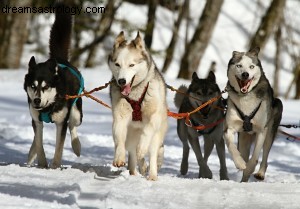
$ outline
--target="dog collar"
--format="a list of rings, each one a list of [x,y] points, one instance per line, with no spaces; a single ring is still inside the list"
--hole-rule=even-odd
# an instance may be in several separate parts
[[[143,101],[149,85],[149,82],[148,82],[141,96],[137,101],[135,100],[130,99],[128,96],[124,96],[124,97],[126,100],[131,106],[133,110],[132,113],[132,121],[142,121],[142,118],[141,105]]]
[[[260,107],[262,102],[260,102],[258,106],[253,110],[249,116],[244,114],[235,104],[236,103],[233,103],[235,107],[243,121],[243,128],[245,132],[249,132],[253,130],[253,123],[252,125],[251,121],[254,117],[258,111]]]

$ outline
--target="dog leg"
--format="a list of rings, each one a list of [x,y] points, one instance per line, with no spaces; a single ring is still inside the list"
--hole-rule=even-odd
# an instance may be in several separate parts
[[[32,144],[29,151],[27,165],[30,166],[32,165],[37,155],[36,146],[35,136],[32,143]],[[34,133],[36,133],[36,127],[33,120],[32,121],[32,126],[34,130]]]
[[[81,123],[81,117],[80,113],[75,105],[71,109],[69,120],[69,127],[71,138],[71,142],[72,148],[74,152],[78,157],[80,156],[81,148],[81,144],[77,134],[76,126],[79,126]]]
[[[137,173],[136,169],[137,161],[137,147],[140,136],[141,131],[137,129],[131,128],[129,126],[128,130],[126,143],[125,144],[126,150],[128,150],[128,168],[130,175],[136,175]],[[145,170],[144,174],[144,176],[146,172]]]
[[[54,157],[51,166],[51,168],[55,169],[61,166],[61,162],[63,150],[65,138],[66,136],[67,126],[68,126],[67,122],[63,122],[65,123],[60,123],[56,124],[57,133],[56,134],[56,144]]]
[[[231,155],[237,169],[243,170],[246,169],[246,163],[243,158],[242,158],[240,153],[237,149],[236,145],[234,143],[234,138],[235,130],[231,128],[227,128],[224,133],[224,137],[228,150]]]
[[[200,146],[198,137],[198,133],[194,132],[196,133],[192,133],[194,134],[189,133],[188,138],[192,148],[196,156],[197,161],[199,166],[199,178],[207,178],[211,179],[212,177],[212,173],[202,155]]]
[[[118,121],[123,119],[114,119],[113,126],[113,137],[115,146],[115,150],[114,157],[113,166],[120,167],[125,166],[126,163],[125,162],[126,153],[125,146],[127,131],[127,121]]]
[[[164,145],[162,145],[159,149],[158,153],[157,164],[157,171],[159,171],[163,163],[164,157]]]
[[[225,143],[223,138],[221,136],[221,140],[215,142],[216,144],[216,148],[219,159],[220,165],[220,170],[219,174],[220,176],[220,180],[229,180],[228,176],[226,163],[225,150]]]
[[[245,162],[247,162],[249,161],[250,151],[251,146],[253,141],[255,141],[252,139],[256,136],[255,135],[251,135],[245,132],[240,132],[238,135],[238,149],[241,154],[241,155]]]
[[[247,163],[246,168],[243,172],[243,176],[241,182],[247,182],[249,179],[250,175],[254,172],[256,165],[257,165],[260,152],[262,149],[265,139],[267,131],[268,131],[266,127],[262,132],[258,133],[257,132],[257,137],[253,153],[250,159]]]
[[[35,145],[30,146],[33,147],[29,153],[31,156],[33,153],[35,147],[37,155],[38,162],[38,166],[43,168],[47,168],[48,166],[47,160],[46,159],[44,150],[43,145],[43,122],[37,121],[35,121],[33,122],[35,135],[33,143],[35,142]],[[28,159],[29,162],[32,159]]]
[[[209,157],[212,151],[214,146],[214,141],[209,137],[211,136],[206,135],[202,136],[204,137],[204,159],[207,164],[207,162]]]
[[[183,149],[182,158],[180,171],[181,175],[186,175],[188,171],[188,165],[189,152],[190,148],[188,142],[187,130],[187,126],[185,125],[184,120],[178,120],[177,125],[177,132],[180,140],[181,140],[183,147]]]
[[[267,163],[269,153],[273,143],[274,138],[271,138],[276,136],[272,136],[272,129],[270,129],[269,128],[268,133],[263,146],[263,153],[262,162],[261,162],[259,171],[255,174],[254,175],[255,178],[259,180],[264,180],[266,169],[267,171],[268,161]],[[274,133],[273,135],[275,135]]]

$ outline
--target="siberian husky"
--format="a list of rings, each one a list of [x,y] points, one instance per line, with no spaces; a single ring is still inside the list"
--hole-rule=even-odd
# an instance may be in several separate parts
[[[146,175],[147,169],[147,165],[145,161],[145,155],[149,153],[149,180],[157,180],[157,173],[162,164],[164,151],[163,144],[164,139],[167,129],[167,114],[166,91],[165,83],[145,45],[144,41],[138,32],[134,40],[127,42],[122,31],[116,38],[114,43],[113,50],[108,59],[108,64],[113,75],[113,82],[110,88],[110,93],[112,105],[113,119],[113,125],[112,129],[115,146],[115,151],[113,165],[118,167],[125,166],[125,161],[126,149],[128,152],[128,168],[131,175],[136,175],[136,164],[139,168],[139,172],[143,175]]]
[[[180,171],[183,176],[188,172],[189,143],[190,144],[195,153],[199,167],[199,178],[212,178],[212,173],[207,164],[208,157],[209,157],[215,144],[220,163],[220,180],[228,180],[225,156],[225,145],[223,137],[224,103],[220,99],[193,114],[191,114],[190,119],[192,126],[210,126],[203,130],[197,130],[189,126],[185,123],[185,119],[178,120],[177,125],[177,133],[183,145],[183,154]],[[182,86],[178,89],[182,92],[186,92],[187,96],[185,96],[179,93],[176,93],[174,101],[179,110],[180,113],[191,112],[202,104],[215,97],[219,96],[221,92],[216,82],[215,74],[211,71],[209,74],[207,79],[199,79],[196,73],[194,72],[192,77],[192,81],[189,87]],[[203,134],[204,140],[204,157],[203,159],[198,137]]]
[[[228,108],[226,116],[224,138],[230,153],[237,168],[243,171],[242,182],[247,182],[250,176],[254,171],[258,161],[261,150],[263,148],[263,155],[259,170],[254,176],[261,181],[265,178],[265,174],[267,167],[267,161],[269,153],[277,132],[278,127],[280,123],[283,109],[282,103],[278,98],[274,98],[272,89],[263,71],[258,55],[260,49],[257,47],[247,52],[240,52],[234,51],[232,57],[229,62],[227,71],[228,79],[227,89],[228,91]],[[235,133],[238,133],[238,149],[234,143]],[[249,159],[252,142],[255,144],[251,158]]]
[[[81,98],[73,100],[66,100],[64,95],[75,95],[81,92],[83,88],[83,80],[79,71],[68,62],[68,54],[71,36],[72,22],[72,18],[70,14],[64,13],[56,13],[55,20],[51,30],[49,43],[50,51],[50,59],[42,63],[36,63],[35,58],[31,57],[29,64],[28,74],[25,75],[24,88],[27,93],[29,108],[32,119],[32,124],[34,132],[34,139],[29,152],[28,159],[28,165],[31,165],[37,155],[38,167],[48,167],[43,146],[43,122],[53,122],[56,126],[56,145],[54,158],[50,167],[55,168],[60,167],[64,143],[68,126],[69,128],[72,140],[72,147],[75,154],[80,157],[81,145],[77,135],[76,126],[80,125],[82,121],[82,102]],[[58,3],[57,7],[64,6]]]

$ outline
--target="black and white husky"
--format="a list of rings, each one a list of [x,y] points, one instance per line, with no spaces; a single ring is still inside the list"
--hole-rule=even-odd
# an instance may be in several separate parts
[[[226,118],[224,137],[229,151],[237,168],[243,170],[242,182],[247,182],[251,174],[253,173],[258,162],[260,152],[263,148],[263,155],[259,170],[255,175],[256,179],[263,180],[266,172],[268,155],[276,135],[278,127],[280,123],[283,109],[281,101],[273,96],[273,91],[263,71],[258,55],[260,49],[257,47],[247,52],[240,52],[234,51],[228,65],[228,82],[227,86],[228,92],[228,108]],[[235,133],[238,133],[238,148],[234,143]],[[252,143],[255,143],[253,153],[249,160],[250,150]]]
[[[75,154],[80,157],[81,145],[77,135],[76,126],[80,125],[82,121],[82,102],[81,98],[73,100],[66,100],[64,95],[75,95],[80,93],[83,89],[83,79],[79,71],[68,62],[68,54],[71,37],[72,23],[72,15],[64,13],[56,13],[55,20],[51,30],[49,43],[50,51],[50,58],[46,62],[36,63],[35,58],[30,57],[28,73],[25,77],[24,88],[27,93],[29,108],[32,119],[32,124],[34,132],[34,139],[29,152],[28,159],[28,164],[31,165],[37,155],[38,167],[48,167],[43,146],[43,122],[50,122],[55,123],[57,131],[56,136],[56,145],[54,158],[51,164],[51,168],[57,168],[61,166],[61,161],[64,143],[68,126],[69,128],[72,140],[72,147]],[[64,6],[60,4],[56,7]]]

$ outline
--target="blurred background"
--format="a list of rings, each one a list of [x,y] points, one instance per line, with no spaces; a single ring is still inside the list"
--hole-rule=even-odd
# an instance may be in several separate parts
[[[137,30],[141,32],[150,51],[158,67],[167,78],[174,79],[190,79],[192,72],[196,71],[200,77],[206,77],[209,70],[214,70],[218,77],[226,78],[228,62],[232,55],[232,51],[246,51],[255,46],[261,47],[260,57],[264,70],[274,89],[275,95],[288,99],[300,99],[300,12],[300,0],[182,0],[67,0],[62,1],[71,6],[82,7],[82,12],[88,7],[105,7],[105,13],[83,13],[74,16],[74,24],[70,57],[70,62],[81,70],[90,69],[100,70],[107,67],[107,55],[111,51],[114,39],[122,29],[129,39],[135,38]],[[27,69],[27,64],[31,56],[35,56],[38,62],[45,61],[48,57],[48,45],[50,28],[54,20],[54,14],[38,13],[32,14],[6,13],[0,12],[0,70]],[[54,6],[55,0],[44,1],[34,0],[0,0],[0,8],[11,6],[21,7],[25,6],[34,7]]]

